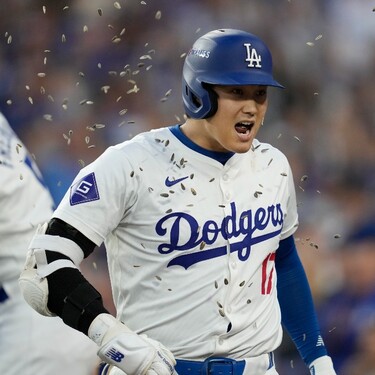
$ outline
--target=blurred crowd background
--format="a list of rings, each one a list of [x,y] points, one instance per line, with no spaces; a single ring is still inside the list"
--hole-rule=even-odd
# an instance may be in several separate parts
[[[297,235],[298,247],[310,281],[325,341],[340,375],[375,375],[375,63],[375,2],[364,0],[125,0],[77,0],[73,1],[1,0],[0,8],[0,109],[34,156],[57,204],[80,168],[93,160],[110,145],[121,142],[144,130],[183,122],[184,116],[181,98],[181,72],[184,57],[195,39],[212,29],[223,28],[238,28],[257,34],[268,44],[273,54],[275,78],[286,86],[285,90],[270,90],[269,110],[258,138],[279,148],[287,155],[294,171],[301,223]],[[104,249],[98,249],[82,268],[87,276],[104,295],[107,307],[112,309]],[[277,353],[279,375],[308,374],[287,335]]]

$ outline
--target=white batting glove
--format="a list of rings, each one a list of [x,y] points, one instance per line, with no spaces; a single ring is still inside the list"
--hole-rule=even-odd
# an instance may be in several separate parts
[[[312,375],[336,375],[336,373],[334,369],[332,359],[328,356],[323,356],[318,358],[311,363],[309,367],[310,373]]]
[[[109,314],[102,313],[96,317],[89,327],[88,336],[99,346],[98,355],[105,362],[120,369],[128,375],[169,375],[176,374],[174,368],[176,362],[172,353],[159,342],[149,338],[145,335],[139,335],[132,331],[125,325]]]

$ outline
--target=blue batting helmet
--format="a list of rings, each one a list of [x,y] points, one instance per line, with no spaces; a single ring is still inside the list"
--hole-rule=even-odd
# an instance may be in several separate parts
[[[192,118],[201,119],[213,116],[217,109],[217,97],[209,85],[258,85],[273,86],[282,88],[284,87],[272,78],[272,56],[267,46],[257,36],[240,30],[230,29],[218,29],[210,32],[202,36],[194,43],[185,60],[183,68],[182,90],[183,102],[186,114]]]

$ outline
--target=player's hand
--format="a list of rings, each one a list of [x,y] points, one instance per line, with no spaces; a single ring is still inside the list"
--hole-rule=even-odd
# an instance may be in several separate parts
[[[124,371],[128,375],[170,375],[175,374],[174,366],[176,362],[172,353],[159,342],[149,338],[145,335],[139,335],[132,331],[122,323],[109,314],[99,314],[90,325],[88,335],[99,347],[98,356],[104,361]]]
[[[334,369],[332,359],[328,356],[323,356],[318,358],[311,363],[309,367],[310,373],[312,375],[336,375],[336,373]]]

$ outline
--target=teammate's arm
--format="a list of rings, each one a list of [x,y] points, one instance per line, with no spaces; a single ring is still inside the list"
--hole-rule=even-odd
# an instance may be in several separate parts
[[[330,356],[329,357],[321,335],[310,288],[303,266],[298,255],[293,236],[280,241],[279,247],[276,253],[275,265],[278,278],[277,291],[282,317],[282,322],[297,348],[301,356],[305,363],[309,368],[312,374],[321,375],[336,375]]]
[[[60,316],[67,325],[88,335],[99,347],[98,355],[104,361],[119,368],[129,375],[171,375],[174,371],[175,360],[172,353],[160,343],[145,336],[136,334],[110,314],[104,307],[100,293],[88,282],[78,269],[80,262],[92,253],[96,245],[72,226],[59,219],[53,218],[48,224],[38,229],[30,245],[25,266],[19,280],[20,286],[25,299],[36,311],[47,316]]]

